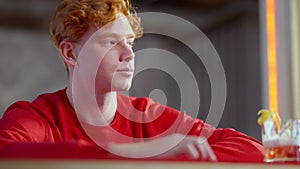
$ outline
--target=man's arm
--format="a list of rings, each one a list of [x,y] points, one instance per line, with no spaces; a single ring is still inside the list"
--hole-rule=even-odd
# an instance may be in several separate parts
[[[148,133],[152,133],[149,136],[158,135],[163,132],[164,136],[171,135],[175,133],[191,136],[195,136],[207,138],[208,142],[216,156],[218,161],[226,161],[230,162],[234,161],[239,162],[263,162],[263,146],[259,141],[233,129],[228,129],[216,128],[206,123],[200,119],[194,118],[190,116],[185,113],[162,105],[157,103],[152,103],[147,115],[150,117],[145,120],[156,118],[152,123],[148,125]],[[162,110],[164,111],[160,114],[156,112],[162,112],[158,110]],[[155,133],[158,128],[159,132]]]
[[[182,112],[178,118],[180,122],[176,132],[185,134],[189,135],[200,136],[208,139],[208,142],[217,157],[218,161],[243,162],[263,162],[263,147],[261,143],[257,140],[247,135],[230,128],[216,128],[209,124],[205,123],[201,120],[196,118],[196,119],[189,116]],[[185,127],[189,125],[191,127]],[[187,129],[189,130],[187,134]]]
[[[212,125],[205,124],[203,128],[202,132],[206,134],[209,133],[208,137],[208,141],[211,146],[211,147],[218,158],[219,161],[242,162],[262,162],[263,160],[263,147],[261,143],[257,140],[247,135],[230,128],[223,129],[219,128],[215,129]]]
[[[135,158],[141,158],[162,159],[167,159],[188,160],[192,160],[217,161],[217,159],[206,139],[202,137],[194,136],[188,136],[180,134],[172,134],[167,136],[143,142],[133,143],[116,144],[112,144],[108,145],[109,151],[113,153],[128,157]]]
[[[28,113],[22,109],[14,109],[13,112],[7,112],[1,120],[0,118],[0,158],[98,158],[102,159],[111,158],[108,152],[103,149],[95,144],[88,143],[82,140],[75,141],[64,141],[54,140],[49,131],[50,127],[43,119],[35,115],[35,112],[32,111]],[[17,116],[15,112],[18,114]]]
[[[92,159],[106,159],[117,158],[112,156],[99,146],[92,144],[88,144],[82,141],[72,142],[45,142],[41,143],[21,142],[17,142],[9,144],[0,144],[0,158],[69,158]]]

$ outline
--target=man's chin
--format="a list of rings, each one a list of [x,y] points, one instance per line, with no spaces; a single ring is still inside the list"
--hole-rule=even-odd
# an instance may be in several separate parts
[[[126,92],[130,90],[131,86],[132,85],[125,85],[123,86],[114,87],[113,86],[112,91],[122,92]]]

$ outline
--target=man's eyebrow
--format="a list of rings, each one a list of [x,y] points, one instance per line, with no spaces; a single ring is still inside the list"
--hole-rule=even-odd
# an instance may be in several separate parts
[[[100,38],[113,37],[118,38],[124,36],[122,34],[116,33],[107,33],[101,34],[101,33],[96,36]],[[129,39],[135,38],[135,35],[133,34],[126,34],[125,37]]]
[[[130,39],[132,39],[133,37],[133,40],[136,36],[133,34],[128,34],[126,37]]]

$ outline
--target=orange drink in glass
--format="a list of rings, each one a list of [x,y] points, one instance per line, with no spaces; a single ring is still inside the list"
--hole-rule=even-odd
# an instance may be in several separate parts
[[[300,120],[290,120],[280,126],[281,129],[279,130],[277,125],[272,121],[265,121],[262,126],[262,140],[264,148],[264,161],[267,162],[300,162]]]

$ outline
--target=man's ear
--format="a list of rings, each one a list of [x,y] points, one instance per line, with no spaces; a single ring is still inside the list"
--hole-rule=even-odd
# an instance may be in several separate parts
[[[73,43],[65,41],[62,41],[59,46],[59,51],[62,58],[65,63],[72,66],[76,66],[77,64],[77,56],[75,54],[75,47]]]

